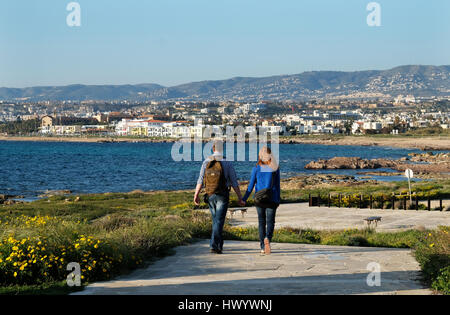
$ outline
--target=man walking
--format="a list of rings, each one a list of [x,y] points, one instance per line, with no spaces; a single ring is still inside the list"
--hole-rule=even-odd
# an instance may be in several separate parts
[[[222,254],[223,248],[223,229],[229,204],[230,190],[232,186],[239,200],[239,205],[246,205],[244,204],[234,168],[230,161],[226,161],[223,156],[223,142],[216,140],[213,144],[213,155],[205,160],[202,166],[197,183],[194,199],[195,205],[200,205],[200,200],[199,195],[202,188],[205,187],[207,197],[213,223],[211,241],[210,243],[211,253]]]

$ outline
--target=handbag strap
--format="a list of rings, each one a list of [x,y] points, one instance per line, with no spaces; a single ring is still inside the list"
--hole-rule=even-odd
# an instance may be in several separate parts
[[[272,190],[274,186],[275,176],[277,171],[273,172],[272,171],[271,181],[271,185],[270,189]]]

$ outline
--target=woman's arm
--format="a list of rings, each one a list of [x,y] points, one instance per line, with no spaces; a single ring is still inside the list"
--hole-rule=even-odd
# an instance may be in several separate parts
[[[251,177],[247,190],[243,199],[243,200],[245,203],[248,199],[253,190],[256,183],[257,169],[257,167],[253,167]]]

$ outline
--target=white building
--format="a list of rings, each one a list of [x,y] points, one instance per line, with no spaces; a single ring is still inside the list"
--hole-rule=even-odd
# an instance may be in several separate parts
[[[157,128],[162,128],[167,122],[162,121],[150,120],[139,120],[123,119],[122,121],[118,122],[115,129],[117,135],[122,136],[134,135],[138,135],[149,136],[149,130],[152,130],[152,134],[155,132],[159,132]]]
[[[382,128],[382,123],[378,122],[364,122],[363,127],[364,130],[381,130]]]
[[[248,103],[243,105],[242,110],[246,112],[257,112],[266,108],[266,104],[262,103]]]

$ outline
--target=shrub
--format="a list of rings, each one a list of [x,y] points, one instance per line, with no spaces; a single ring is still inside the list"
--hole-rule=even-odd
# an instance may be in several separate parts
[[[101,218],[91,223],[84,221],[75,222],[56,217],[44,216],[27,217],[23,215],[16,217],[3,218],[0,227],[0,286],[6,287],[17,286],[38,285],[50,283],[58,283],[66,279],[68,272],[66,268],[68,263],[73,262],[79,263],[81,268],[81,277],[84,284],[94,281],[106,280],[127,270],[133,269],[142,264],[144,260],[151,260],[167,253],[171,248],[184,244],[193,238],[194,233],[206,235],[205,231],[209,223],[203,214],[196,213],[184,217],[175,215],[162,215],[156,218],[138,217],[132,217],[115,214]]]
[[[422,237],[420,242],[415,249],[415,256],[421,266],[424,281],[428,284],[433,286],[434,289],[440,290],[449,286],[449,283],[445,284],[445,281],[448,280],[448,274],[447,270],[450,265],[450,242],[449,227],[440,227],[439,230],[427,233]],[[449,294],[444,290],[443,293]]]
[[[439,271],[438,275],[435,280],[432,284],[432,288],[443,293],[443,294],[450,295],[450,266],[447,266]]]

